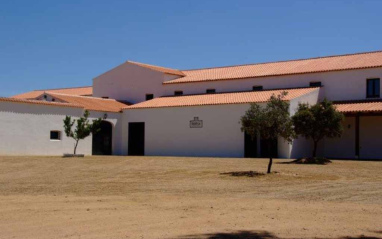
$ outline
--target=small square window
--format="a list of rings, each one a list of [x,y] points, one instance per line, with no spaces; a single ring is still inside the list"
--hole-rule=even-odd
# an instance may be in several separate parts
[[[376,79],[367,79],[367,98],[379,98],[380,96],[380,79],[378,78],[374,78]]]
[[[214,89],[207,89],[206,92],[207,94],[211,94],[216,93],[216,90]]]
[[[253,86],[253,91],[262,91],[263,90],[263,86]]]
[[[318,81],[316,82],[310,82],[309,86],[310,84],[310,87],[321,87],[322,85],[322,83]]]
[[[50,131],[50,140],[61,140],[61,132],[59,131]]]
[[[175,91],[174,94],[176,96],[178,96],[183,95],[183,91]]]
[[[146,94],[146,100],[150,100],[154,98],[154,95],[152,94]]]

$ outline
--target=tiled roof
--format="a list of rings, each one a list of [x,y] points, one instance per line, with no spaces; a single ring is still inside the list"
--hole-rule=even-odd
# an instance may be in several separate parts
[[[379,101],[375,102],[353,102],[345,103],[347,102],[335,103],[334,105],[336,106],[338,111],[345,113],[367,112],[382,112],[382,101]]]
[[[93,90],[92,86],[89,86],[85,87],[67,88],[53,89],[41,90],[37,90],[13,96],[12,97],[12,98],[23,99],[34,99],[39,96],[45,92],[49,91],[50,92],[66,94],[74,95],[87,96],[91,96],[92,94],[92,90]]]
[[[196,95],[176,96],[156,98],[148,101],[125,107],[124,109],[156,108],[169,107],[201,106],[206,105],[238,104],[251,103],[256,103],[267,102],[272,95],[279,95],[284,91],[288,92],[287,96],[283,99],[287,101],[315,91],[320,89],[317,87],[313,88],[285,89],[279,90],[275,90],[257,91],[247,92],[225,93],[210,94]]]
[[[185,76],[185,75],[182,71],[175,69],[168,68],[157,66],[142,63],[131,61],[127,61],[130,63],[143,67],[148,68],[153,70],[162,72],[168,74],[176,75],[181,76]]]
[[[46,105],[51,106],[66,107],[83,108],[83,106],[76,104],[70,103],[52,102],[37,100],[32,100],[20,99],[10,98],[0,97],[0,102],[11,102],[20,103],[31,104]]]
[[[80,105],[86,109],[89,110],[93,111],[112,112],[119,112],[123,109],[122,108],[127,106],[127,104],[124,104],[113,99],[107,99],[92,97],[77,96],[64,94],[55,93],[49,92],[44,93],[54,98],[65,102],[73,104]]]
[[[298,74],[320,72],[337,71],[344,70],[382,67],[382,51],[377,51],[375,52],[370,52],[354,54],[334,56],[323,57],[307,59],[275,62],[255,64],[223,67],[201,69],[189,70],[182,70],[185,76],[180,78],[164,82],[163,84],[188,83],[197,82],[212,81],[227,80],[273,76]]]

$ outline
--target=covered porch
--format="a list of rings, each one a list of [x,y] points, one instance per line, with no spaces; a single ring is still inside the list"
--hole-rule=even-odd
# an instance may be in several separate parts
[[[334,139],[327,139],[324,144],[325,156],[330,158],[349,159],[374,160],[382,160],[382,101],[378,100],[379,101],[357,101],[335,102],[336,108],[346,116],[343,124],[344,130],[342,137]]]

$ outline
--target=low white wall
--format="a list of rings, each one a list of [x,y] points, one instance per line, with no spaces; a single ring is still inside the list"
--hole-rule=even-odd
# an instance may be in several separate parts
[[[0,102],[0,155],[61,155],[64,153],[73,153],[74,145],[74,139],[66,137],[63,127],[63,120],[66,115],[72,116],[74,120],[83,115],[83,108],[74,108],[22,103],[8,102]],[[121,113],[108,113],[108,121],[114,125],[113,130],[113,153],[118,154],[122,154],[121,145]],[[78,146],[77,153],[79,154],[92,155],[92,135],[80,141]],[[61,132],[61,140],[50,140],[50,131],[56,130]],[[90,120],[103,116],[105,112],[90,112]]]

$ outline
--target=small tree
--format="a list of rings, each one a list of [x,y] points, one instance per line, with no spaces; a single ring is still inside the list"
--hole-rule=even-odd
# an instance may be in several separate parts
[[[272,95],[269,101],[265,107],[261,107],[257,104],[251,104],[250,109],[246,111],[245,115],[241,117],[241,130],[247,133],[253,138],[259,134],[262,139],[268,140],[268,150],[270,153],[269,157],[269,161],[267,173],[271,173],[271,169],[273,161],[271,151],[272,153],[272,147],[271,140],[277,140],[279,136],[291,143],[294,137],[293,125],[290,117],[289,108],[289,103],[282,99],[287,95],[287,92],[282,92],[279,96]]]
[[[86,110],[83,116],[76,120],[72,120],[70,116],[66,116],[64,120],[63,119],[64,125],[64,130],[67,137],[71,137],[75,140],[74,153],[75,155],[76,153],[77,147],[80,140],[84,139],[90,135],[90,133],[96,133],[100,131],[100,127],[102,119],[100,118],[94,120],[90,124],[88,119],[89,115],[89,111],[87,110]],[[74,126],[73,125],[77,122],[76,126],[73,132],[72,128]]]
[[[338,112],[332,102],[325,99],[323,101],[311,106],[305,103],[303,104],[299,104],[298,109],[294,116],[292,118],[296,134],[300,135],[308,139],[313,139],[313,151],[312,153],[313,157],[316,157],[317,147],[319,141],[325,137],[332,138],[341,136],[343,131],[342,124],[344,117],[343,113]]]

